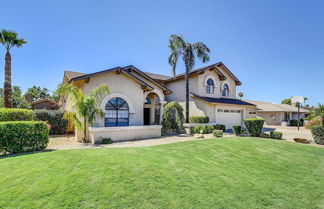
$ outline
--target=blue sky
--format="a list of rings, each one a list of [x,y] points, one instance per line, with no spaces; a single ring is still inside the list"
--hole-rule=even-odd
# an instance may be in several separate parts
[[[211,59],[208,65],[222,60],[243,83],[237,90],[244,92],[246,99],[262,100],[278,103],[283,99],[295,95],[308,96],[310,105],[324,102],[324,1],[267,0],[243,1],[235,0],[218,1],[214,0],[186,1],[166,0],[160,1],[92,0],[57,0],[53,1],[33,0],[12,0],[1,2],[2,9],[0,15],[0,28],[12,29],[30,42],[22,48],[12,50],[13,84],[21,86],[25,90],[33,85],[38,85],[53,90],[62,81],[64,69],[89,73],[118,66],[133,65],[144,71],[166,74],[170,74],[170,67],[167,62],[169,52],[168,39],[171,34],[182,34],[187,42],[203,41],[211,50]],[[2,70],[4,66],[4,48],[0,47],[0,64]],[[3,70],[0,71],[0,84],[3,85]],[[183,72],[183,65],[179,65],[178,72]],[[198,61],[195,67],[204,66]]]

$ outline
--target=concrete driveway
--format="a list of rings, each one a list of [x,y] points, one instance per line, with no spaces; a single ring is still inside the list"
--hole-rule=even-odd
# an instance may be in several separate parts
[[[297,127],[285,126],[271,126],[267,125],[265,126],[264,127],[264,132],[269,133],[272,131],[279,131],[283,133],[283,139],[285,139],[293,141],[293,138],[304,138],[313,141],[313,138],[310,130],[303,128],[305,127],[300,127],[300,130],[298,131]]]

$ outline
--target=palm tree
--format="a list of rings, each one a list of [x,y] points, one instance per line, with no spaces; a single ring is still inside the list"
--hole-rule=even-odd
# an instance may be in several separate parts
[[[179,56],[180,58],[181,55],[185,65],[185,71],[186,99],[185,104],[186,114],[186,123],[189,123],[189,79],[188,79],[190,71],[191,71],[195,64],[195,60],[196,56],[204,63],[209,61],[210,58],[208,54],[210,51],[208,47],[204,44],[202,42],[192,43],[194,44],[185,42],[183,38],[181,36],[175,35],[171,35],[169,41],[169,47],[171,51],[171,53],[169,57],[169,63],[172,67],[172,73],[174,77],[176,73],[176,66]]]
[[[23,39],[18,39],[18,34],[12,31],[8,30],[2,29],[0,33],[0,43],[4,46],[6,50],[5,61],[5,68],[4,91],[4,106],[8,108],[12,108],[12,98],[11,79],[11,60],[10,49],[14,47],[22,47],[22,45],[27,43],[27,41]]]
[[[107,85],[103,84],[94,89],[88,94],[84,94],[81,89],[71,84],[65,84],[60,87],[60,95],[63,97],[68,96],[68,100],[71,104],[73,108],[71,112],[66,112],[63,117],[68,120],[74,122],[76,129],[83,131],[83,142],[88,142],[87,135],[87,127],[93,125],[94,121],[97,116],[103,117],[104,113],[99,106],[101,103],[103,98],[109,93],[109,89]]]
[[[244,93],[243,92],[239,92],[238,95],[238,96],[241,100],[244,96]]]
[[[317,116],[321,118],[322,122],[322,126],[324,127],[324,104],[319,104],[318,108],[316,108],[314,114],[315,112],[315,116]]]

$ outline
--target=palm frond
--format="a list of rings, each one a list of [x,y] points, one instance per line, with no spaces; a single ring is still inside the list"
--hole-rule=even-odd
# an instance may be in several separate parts
[[[109,94],[109,89],[107,85],[106,84],[102,84],[93,90],[92,91],[89,95],[91,97],[95,100],[97,105],[100,105],[103,98],[108,94]]]
[[[209,52],[210,54],[210,49],[204,44],[202,42],[198,42],[194,44],[193,43],[193,47],[196,53],[198,58],[204,63],[209,61],[210,59],[210,58],[208,54]]]
[[[69,121],[72,121],[75,126],[78,130],[82,129],[82,127],[83,127],[81,122],[77,116],[77,114],[73,112],[66,112],[65,114],[64,112],[63,118]]]
[[[195,56],[193,51],[193,47],[192,44],[188,43],[186,43],[184,48],[183,51],[183,60],[186,66],[186,71],[188,71],[188,72],[194,67],[195,63]]]
[[[18,34],[16,32],[9,30],[2,29],[0,33],[0,43],[4,45],[7,50],[8,50],[15,46],[18,47],[22,47],[23,44],[27,43],[27,41],[23,39],[19,39],[17,38]]]

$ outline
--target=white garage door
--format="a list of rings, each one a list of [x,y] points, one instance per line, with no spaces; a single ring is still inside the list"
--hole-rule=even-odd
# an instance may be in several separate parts
[[[226,127],[226,129],[232,129],[232,126],[235,125],[241,125],[242,117],[242,109],[229,108],[225,107],[219,107],[217,108],[216,109],[216,123],[220,124],[224,124]]]

